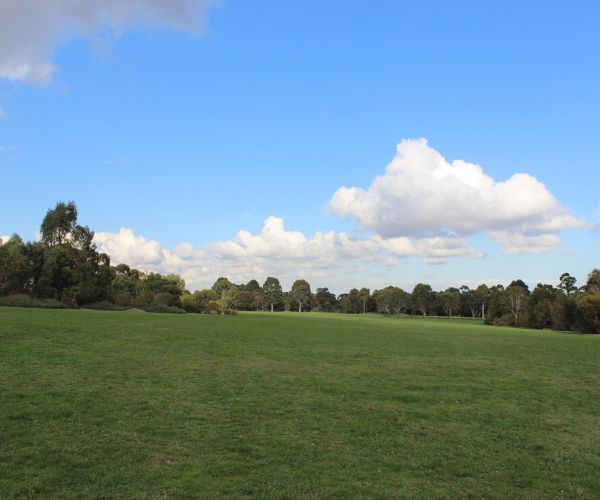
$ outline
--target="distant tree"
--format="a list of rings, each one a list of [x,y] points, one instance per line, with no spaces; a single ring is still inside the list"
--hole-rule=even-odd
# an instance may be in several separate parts
[[[124,264],[118,264],[114,269],[116,274],[119,275],[130,275],[131,268],[128,265]]]
[[[358,293],[358,295],[362,305],[362,312],[363,314],[367,312],[367,305],[371,297],[370,294],[370,290],[367,288],[361,288]]]
[[[274,277],[268,277],[263,285],[262,289],[265,299],[265,300],[270,307],[270,311],[273,312],[275,304],[280,303],[283,298],[283,294],[281,285],[278,279]]]
[[[559,290],[555,288],[551,285],[539,283],[530,295],[528,303],[528,309],[529,317],[528,322],[530,327],[535,328],[544,328],[551,327],[553,322],[553,305],[560,294]]]
[[[15,292],[23,292],[27,284],[31,272],[31,268],[27,253],[26,248],[22,240],[18,235],[14,234],[6,242],[0,242],[0,294]]]
[[[358,289],[352,288],[348,293],[345,299],[347,302],[348,307],[353,314],[358,313],[361,307],[361,298]]]
[[[481,284],[476,288],[475,293],[475,299],[479,306],[481,314],[481,318],[485,320],[486,316],[486,308],[491,294],[490,290],[487,285]]]
[[[337,303],[336,296],[330,292],[328,288],[317,288],[315,295],[315,301],[320,311],[325,312],[330,312],[335,310]]]
[[[588,279],[584,288],[586,292],[594,294],[600,294],[600,269],[595,269],[588,275]]]
[[[308,304],[311,298],[311,293],[310,284],[306,280],[302,279],[298,279],[293,283],[290,294],[293,301],[298,304],[298,312],[302,313],[303,309],[303,304]]]
[[[451,287],[446,290],[438,295],[438,299],[441,306],[446,316],[451,317],[454,310],[455,312],[460,306],[460,292],[458,289]]]
[[[575,285],[577,280],[568,273],[563,273],[559,279],[560,283],[558,286],[558,288],[564,291],[568,297],[578,289]]]
[[[66,289],[76,284],[78,276],[77,275],[76,262],[74,254],[67,246],[61,245],[57,245],[52,247],[47,251],[41,274],[39,278],[39,291],[46,290],[55,300],[61,300]]]
[[[576,315],[579,326],[583,332],[600,334],[600,294],[592,294],[581,297],[577,304]]]
[[[260,311],[263,304],[263,295],[262,290],[257,291],[251,292],[253,297],[253,305],[256,310],[256,311]]]
[[[43,220],[40,230],[42,242],[49,246],[60,245],[67,242],[69,236],[75,229],[78,215],[77,208],[74,202],[65,203],[60,201],[54,208],[49,210]]]
[[[225,277],[219,277],[212,286],[212,290],[218,295],[221,301],[223,301],[227,293],[233,286],[229,279]]]
[[[381,313],[386,314],[399,314],[403,311],[407,311],[411,306],[411,295],[400,288],[392,286],[389,286],[383,289],[374,291],[372,297],[375,302],[376,310]]]
[[[338,306],[340,309],[344,314],[348,313],[350,305],[349,306],[348,295],[347,293],[343,293],[338,296],[337,299]]]
[[[435,296],[430,285],[421,283],[420,283],[415,286],[411,295],[412,302],[416,309],[422,313],[423,317],[426,317],[429,310],[433,307],[435,300]]]
[[[217,293],[210,289],[202,289],[196,291],[192,294],[196,303],[198,304],[199,309],[203,312],[210,312],[208,306],[209,302],[214,302],[220,297]]]
[[[252,310],[254,303],[253,296],[253,292],[245,291],[245,284],[238,290],[237,297],[237,305],[240,310]]]
[[[520,279],[512,282],[505,290],[505,295],[508,307],[513,317],[513,325],[519,325],[519,314],[525,306],[529,293],[528,286]]]
[[[250,292],[259,292],[261,291],[261,287],[256,279],[251,279],[245,286],[244,284],[243,290]]]
[[[227,311],[234,310],[238,307],[238,295],[239,293],[237,287],[233,286],[227,290],[225,295],[222,299],[222,308],[224,313]]]

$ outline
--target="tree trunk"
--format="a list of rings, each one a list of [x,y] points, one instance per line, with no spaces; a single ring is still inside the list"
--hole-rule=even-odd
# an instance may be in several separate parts
[[[302,303],[303,302],[299,301],[299,307],[298,312],[301,313],[302,313]]]
[[[275,304],[271,303],[271,312],[274,312],[274,305]]]

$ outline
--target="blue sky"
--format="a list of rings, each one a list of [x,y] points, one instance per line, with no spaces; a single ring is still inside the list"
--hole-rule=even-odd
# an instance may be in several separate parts
[[[181,272],[192,288],[207,285],[223,272],[238,280],[278,273],[286,284],[301,274],[315,286],[328,286],[339,293],[352,285],[376,288],[394,283],[409,289],[418,281],[428,281],[436,288],[487,281],[505,282],[520,276],[532,284],[551,281],[567,270],[583,281],[590,269],[597,267],[600,233],[589,228],[598,222],[600,171],[600,75],[597,24],[600,8],[596,2],[480,2],[310,1],[294,2],[225,0],[202,11],[203,1],[177,0],[187,13],[154,11],[156,0],[141,1],[141,10],[89,13],[84,21],[52,0],[46,13],[37,11],[34,0],[13,3],[31,4],[29,10],[12,8],[9,0],[0,13],[15,35],[0,40],[0,170],[2,177],[0,234],[18,233],[32,239],[46,210],[60,200],[76,200],[81,221],[105,236],[98,244],[117,260],[126,259],[143,268]],[[360,224],[362,205],[332,209],[329,203],[342,186],[367,190],[376,177],[384,174],[402,140],[423,138],[450,163],[456,159],[480,165],[487,177],[501,183],[516,173],[526,173],[546,186],[500,202],[497,197],[487,201],[512,206],[551,192],[557,205],[534,204],[526,215],[531,224],[487,219],[464,231],[446,219],[423,235],[399,223],[387,231],[383,226],[389,211],[420,222],[425,205],[409,206],[397,191],[373,213],[378,226]],[[304,244],[297,233],[231,243],[241,229],[258,238],[269,215],[283,219],[286,231],[299,231],[309,242]],[[372,238],[408,237],[415,248],[392,255]],[[364,258],[349,257],[339,233],[364,243]],[[577,221],[548,227],[547,214],[559,206]],[[432,261],[431,254],[417,248],[460,246],[464,251]],[[444,198],[434,212],[443,216],[456,191],[428,192],[429,199]],[[51,67],[56,69],[41,79],[14,71],[15,67]],[[316,232],[334,232],[334,243],[311,242]],[[554,240],[531,240],[515,249],[514,235]],[[423,239],[450,238],[449,246]],[[121,228],[131,229],[131,236],[118,236]],[[288,257],[284,248],[298,244]]]

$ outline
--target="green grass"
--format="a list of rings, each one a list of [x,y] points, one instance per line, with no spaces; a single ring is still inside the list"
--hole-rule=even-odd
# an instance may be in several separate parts
[[[600,498],[600,337],[489,327],[470,321],[307,314],[241,314],[237,316],[164,315],[117,312],[0,308],[0,497],[108,498],[205,497],[343,498],[374,497]]]

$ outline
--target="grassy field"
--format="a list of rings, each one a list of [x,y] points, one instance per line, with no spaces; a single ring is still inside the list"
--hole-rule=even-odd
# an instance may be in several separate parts
[[[223,317],[0,308],[0,497],[120,498],[193,497],[377,497],[600,498],[600,337],[489,327],[469,321],[307,314],[243,314]]]

